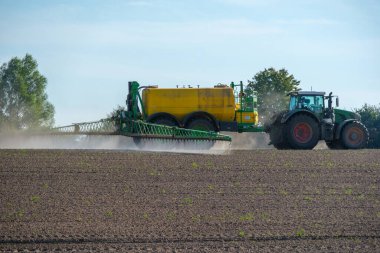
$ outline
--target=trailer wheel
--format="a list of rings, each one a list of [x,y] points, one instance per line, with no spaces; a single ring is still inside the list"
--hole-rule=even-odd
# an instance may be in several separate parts
[[[360,149],[365,148],[368,142],[369,134],[367,128],[361,123],[357,121],[353,121],[344,126],[341,137],[341,140],[344,147],[348,149]]]
[[[302,114],[296,115],[290,119],[287,124],[287,138],[290,146],[294,149],[313,149],[317,144],[319,140],[319,130],[318,123],[314,119],[309,116]]]
[[[171,126],[178,126],[177,122],[171,118],[169,117],[161,116],[163,117],[160,117],[153,119],[150,123],[162,125]]]
[[[202,118],[197,118],[192,120],[191,120],[187,126],[186,127],[186,128],[195,130],[208,131],[216,131],[213,124],[209,120]]]
[[[146,143],[145,138],[139,137],[133,137],[133,139],[132,137],[133,141],[137,148],[142,149],[144,149],[146,145]]]

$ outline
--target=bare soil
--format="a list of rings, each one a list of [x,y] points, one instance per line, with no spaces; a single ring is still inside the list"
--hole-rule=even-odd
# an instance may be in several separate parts
[[[285,151],[269,150],[235,151],[228,155],[183,154],[124,151],[34,150],[0,150],[0,252],[25,251],[140,252],[309,252],[380,252],[380,150],[340,151],[324,150],[302,151]]]

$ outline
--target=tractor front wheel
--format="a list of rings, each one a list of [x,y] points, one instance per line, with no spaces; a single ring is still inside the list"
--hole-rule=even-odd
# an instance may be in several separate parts
[[[365,148],[368,142],[369,134],[367,128],[361,123],[357,121],[354,121],[349,123],[344,127],[342,132],[341,139],[343,146],[348,149],[360,149]]]
[[[339,140],[327,141],[326,142],[327,147],[330,149],[343,149],[343,147],[341,143],[341,142],[340,138]]]
[[[288,142],[291,148],[296,149],[313,149],[317,144],[319,140],[319,130],[318,123],[314,119],[309,116],[302,114],[296,115],[290,119],[287,124],[287,129],[286,133]]]

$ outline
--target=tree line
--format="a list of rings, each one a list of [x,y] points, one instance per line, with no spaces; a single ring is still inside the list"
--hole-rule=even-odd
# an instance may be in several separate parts
[[[48,128],[54,126],[54,106],[48,101],[48,97],[46,93],[47,79],[38,70],[38,66],[37,62],[29,53],[22,59],[15,57],[0,67],[0,132],[12,129],[30,129],[43,127]],[[273,68],[269,68],[257,73],[248,83],[245,93],[249,93],[256,92],[258,99],[258,110],[263,119],[268,118],[276,112],[286,109],[288,105],[287,93],[300,90],[300,81],[298,80],[285,69],[277,70]],[[361,115],[362,122],[368,128],[370,135],[369,148],[380,148],[380,105],[370,105],[366,104],[354,111]]]

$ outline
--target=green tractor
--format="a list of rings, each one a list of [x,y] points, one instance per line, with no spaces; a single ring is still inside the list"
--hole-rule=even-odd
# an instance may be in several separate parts
[[[295,91],[289,93],[289,109],[276,114],[271,119],[270,123],[265,125],[265,132],[269,133],[271,144],[278,149],[313,149],[320,140],[324,140],[330,149],[358,149],[365,148],[368,142],[368,130],[361,122],[360,115],[353,112],[332,108],[333,98],[332,93],[325,97],[325,92],[307,91]],[[339,99],[336,97],[336,107],[339,107]],[[325,105],[325,100],[327,100],[327,108]]]

